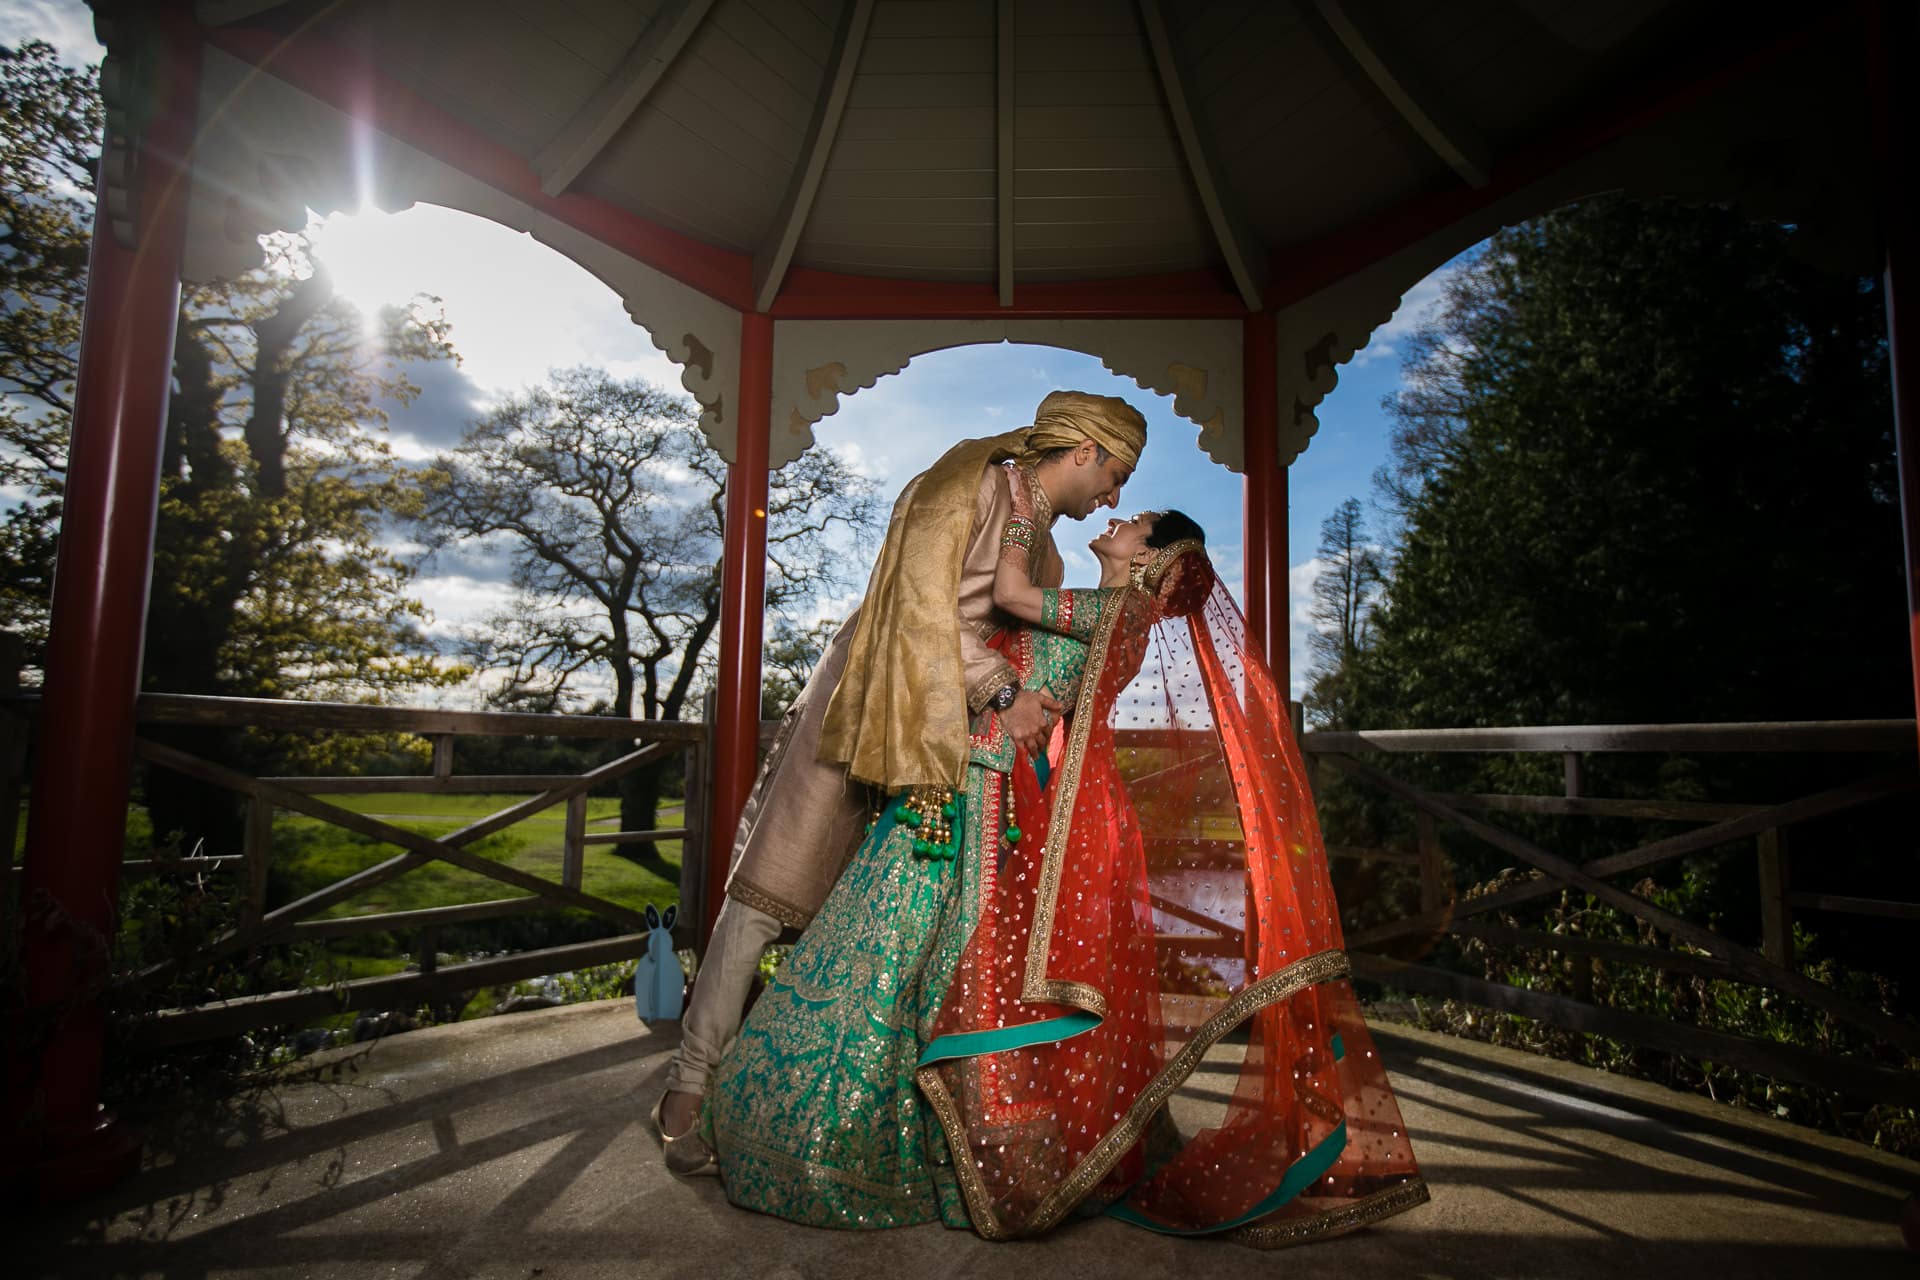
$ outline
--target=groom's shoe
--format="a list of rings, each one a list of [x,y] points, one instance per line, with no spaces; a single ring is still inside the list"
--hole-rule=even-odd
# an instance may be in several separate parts
[[[683,1177],[704,1176],[718,1176],[717,1158],[697,1131],[697,1120],[681,1135],[674,1137],[667,1136],[663,1120],[663,1112],[668,1094],[664,1092],[652,1111],[652,1121],[662,1143],[664,1163],[670,1172]]]

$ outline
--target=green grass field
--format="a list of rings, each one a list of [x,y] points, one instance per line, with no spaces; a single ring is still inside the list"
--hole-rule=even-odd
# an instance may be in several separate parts
[[[401,847],[282,809],[274,815],[268,908],[281,906],[402,853]],[[523,896],[526,890],[435,859],[328,909],[314,918],[354,917]],[[527,798],[516,794],[440,796],[406,792],[318,796],[335,805],[423,835],[443,836]],[[301,985],[321,985],[398,973],[411,964],[412,935],[381,931],[307,946]],[[560,803],[464,848],[477,856],[558,884],[562,870],[566,807]],[[589,845],[583,854],[582,889],[633,910],[678,902],[678,889],[672,882],[622,856],[615,845]],[[576,937],[584,911],[563,907],[539,909],[499,924],[507,933],[496,946],[524,949]],[[125,846],[129,860],[149,859],[154,841],[145,809],[132,805],[127,814]],[[525,983],[490,986],[469,994],[454,1016],[463,1019],[488,1015],[497,1001]],[[618,830],[618,799],[589,798],[587,810],[588,832]],[[664,800],[658,812],[658,824],[669,829],[683,822],[683,803]],[[238,892],[237,866],[209,882],[215,898]],[[310,1025],[344,1031],[359,1015],[343,1012],[314,1020]],[[657,846],[662,858],[677,873],[682,854],[681,841],[669,840]],[[23,803],[13,842],[16,866],[23,850],[26,817]],[[581,981],[606,986],[612,979],[594,970],[581,975]],[[123,889],[123,903],[144,900],[140,887]],[[475,925],[485,937],[491,925]],[[594,986],[593,999],[607,993]]]
[[[273,826],[276,879],[290,901],[400,853],[399,848],[309,817],[282,812]],[[325,914],[336,917],[407,910],[517,896],[521,889],[436,860],[337,905]],[[394,792],[320,798],[424,835],[444,836],[521,798],[507,795],[437,796]],[[558,884],[563,866],[564,807],[555,806],[466,847],[474,854]],[[584,853],[582,887],[587,893],[637,909],[650,902],[663,907],[679,898],[675,886],[605,845],[590,845]],[[594,798],[588,803],[588,831],[617,830],[618,800]],[[678,867],[682,842],[671,840],[657,846],[664,861]],[[658,819],[664,827],[681,821],[680,804],[662,805]]]
[[[275,817],[272,862],[276,907],[403,852],[399,848],[303,815],[280,810]],[[436,860],[323,912],[328,917],[382,913],[518,896],[523,890]],[[369,815],[421,834],[441,837],[524,798],[515,794],[440,796],[403,792],[319,796],[333,805]],[[466,847],[473,854],[558,883],[561,876],[565,806],[557,805]],[[638,910],[649,902],[662,907],[679,899],[675,885],[622,856],[613,845],[589,845],[583,857],[583,891]],[[144,811],[132,807],[127,823],[129,858],[145,858],[152,839]],[[589,798],[588,832],[618,829],[618,801],[612,798]],[[668,800],[659,808],[659,824],[669,828],[682,822],[682,804]],[[669,839],[657,846],[664,862],[679,867],[682,842]],[[23,803],[13,844],[16,865],[24,848],[26,815]]]

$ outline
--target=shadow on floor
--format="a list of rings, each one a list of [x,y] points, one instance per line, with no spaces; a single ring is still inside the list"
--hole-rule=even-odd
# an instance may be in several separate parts
[[[1701,1275],[1913,1276],[1916,1256],[1890,1245],[1909,1167],[1795,1142],[1792,1129],[1711,1116],[1527,1069],[1525,1061],[1410,1041],[1382,1027],[1377,1041],[1403,1099],[1435,1203],[1352,1237],[1294,1249],[1281,1258],[1214,1242],[1162,1238],[1106,1219],[1070,1223],[1040,1243],[995,1245],[938,1226],[862,1235],[801,1228],[731,1208],[713,1179],[681,1184],[664,1174],[646,1115],[660,1091],[676,1028],[636,1029],[629,1004],[622,1020],[610,1012],[542,1023],[537,1013],[491,1039],[475,1031],[436,1040],[404,1036],[375,1053],[361,1083],[303,1085],[287,1092],[281,1114],[238,1116],[179,1150],[160,1152],[138,1177],[74,1211],[13,1224],[24,1275],[79,1280],[110,1276],[491,1277],[827,1277],[874,1280],[1162,1275],[1204,1268],[1209,1280],[1288,1274],[1288,1280],[1383,1270],[1394,1275],[1698,1280]],[[1806,1240],[1744,1238],[1725,1218],[1726,1206],[1808,1223]],[[1217,1100],[1232,1083],[1225,1069],[1206,1066],[1189,1085],[1192,1097]]]

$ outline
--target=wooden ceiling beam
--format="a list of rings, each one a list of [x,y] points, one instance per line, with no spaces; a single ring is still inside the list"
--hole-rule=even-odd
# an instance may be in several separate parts
[[[1160,0],[1138,0],[1139,10],[1163,93],[1194,185],[1234,284],[1249,311],[1262,310],[1262,285],[1268,276],[1265,251],[1242,217],[1200,129],[1187,90],[1188,79],[1172,41]]]
[[[998,300],[1002,307],[1012,307],[1014,299],[1015,208],[1014,203],[1014,174],[1015,144],[1014,121],[1015,0],[996,0],[996,211]]]
[[[1377,15],[1363,4],[1350,4],[1343,0],[1312,0],[1322,20],[1370,82],[1429,148],[1472,188],[1485,187],[1491,172],[1490,151],[1477,132],[1446,110],[1442,98],[1432,88],[1421,83],[1406,58],[1397,54]]]
[[[714,0],[664,0],[617,68],[532,160],[532,167],[539,176],[542,190],[549,196],[562,195],[629,120],[668,71],[713,6]]]
[[[772,310],[820,186],[845,107],[876,0],[853,0],[845,7],[826,70],[824,91],[817,103],[795,167],[769,235],[754,257],[753,277],[756,306],[760,312]]]

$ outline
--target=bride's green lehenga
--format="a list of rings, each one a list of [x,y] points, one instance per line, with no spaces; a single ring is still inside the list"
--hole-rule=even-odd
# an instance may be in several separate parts
[[[706,1115],[728,1195],[735,1204],[812,1225],[866,1230],[941,1220],[960,1229],[971,1225],[938,1121],[915,1084],[915,1071],[956,968],[990,895],[1012,817],[1008,780],[1017,749],[990,712],[975,720],[966,786],[954,795],[953,848],[926,850],[926,827],[907,825],[897,799],[889,801],[839,881],[756,1005],[712,1078]],[[1074,591],[1070,635],[1022,630],[1005,646],[1027,689],[1042,690],[1071,707],[1103,605],[1115,592]],[[1050,607],[1066,593],[1047,593]]]

